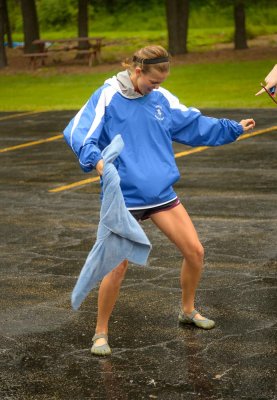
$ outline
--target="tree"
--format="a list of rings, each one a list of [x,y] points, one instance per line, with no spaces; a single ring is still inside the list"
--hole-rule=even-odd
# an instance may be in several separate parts
[[[8,35],[7,36],[7,39],[8,47],[11,48],[13,47],[12,40],[10,24],[9,19],[7,4],[7,0],[3,0],[4,8],[3,13],[4,11],[4,34]]]
[[[235,26],[234,39],[234,45],[235,49],[248,49],[247,40],[246,24],[245,5],[244,0],[234,0],[234,22]]]
[[[247,41],[246,18],[246,7],[250,2],[250,0],[211,0],[211,4],[214,4],[214,7],[225,7],[225,6],[233,8],[234,24],[234,47],[236,50],[243,49],[248,49]],[[256,0],[257,2],[262,1],[260,0]]]
[[[5,19],[4,4],[4,0],[0,0],[0,68],[5,68],[3,67],[7,66],[7,60],[5,48],[4,44],[5,28]]]
[[[24,42],[25,42],[24,49],[24,53],[30,53],[34,52],[39,51],[39,46],[31,44],[33,41],[40,38],[39,31],[39,25],[37,15],[35,0],[21,0],[21,7],[23,20]]]
[[[88,0],[78,0],[78,36],[81,37],[88,37]],[[89,43],[86,41],[79,43],[79,48],[80,50],[84,50],[89,48]]]
[[[189,0],[166,0],[166,14],[167,18],[168,38],[168,45],[169,51],[172,55],[183,54],[187,53],[187,38],[188,28],[189,6]]]

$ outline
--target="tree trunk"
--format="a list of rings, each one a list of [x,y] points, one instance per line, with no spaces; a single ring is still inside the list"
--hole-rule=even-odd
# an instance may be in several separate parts
[[[4,0],[0,0],[0,68],[3,68],[7,66],[7,60],[5,48],[4,43],[5,29],[5,25],[4,4]]]
[[[11,48],[13,47],[11,31],[9,19],[8,12],[7,4],[7,0],[3,0],[4,8],[4,27],[5,33],[7,36],[8,47]]]
[[[166,13],[167,17],[168,39],[168,45],[169,51],[172,55],[183,54],[187,53],[187,38],[188,28],[189,6],[189,0],[166,0]]]
[[[78,36],[81,37],[88,37],[88,0],[78,0]],[[89,43],[86,41],[82,42],[80,42],[78,46],[79,50],[85,50],[89,48]]]
[[[34,40],[39,39],[39,27],[36,8],[35,0],[21,0],[21,6],[23,21],[24,40],[25,44],[24,45],[24,52],[27,53],[37,52],[41,50],[40,46],[31,44]]]
[[[247,41],[246,24],[246,20],[244,2],[243,0],[235,0],[234,7],[234,18],[235,26],[234,43],[235,49],[246,49],[248,48]]]

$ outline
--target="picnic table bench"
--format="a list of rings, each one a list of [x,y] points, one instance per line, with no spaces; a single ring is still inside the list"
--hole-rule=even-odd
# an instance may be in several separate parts
[[[79,55],[78,54],[87,56],[89,66],[92,66],[93,62],[99,63],[101,60],[101,48],[104,46],[103,41],[104,37],[76,37],[78,38],[61,39],[49,40],[43,39],[34,40],[32,43],[38,47],[39,51],[32,53],[25,53],[22,55],[30,60],[30,66],[34,69],[39,61],[43,66],[45,63],[45,59],[51,55],[64,52],[74,52],[75,55]],[[82,49],[79,45],[81,43],[87,43],[87,48]]]

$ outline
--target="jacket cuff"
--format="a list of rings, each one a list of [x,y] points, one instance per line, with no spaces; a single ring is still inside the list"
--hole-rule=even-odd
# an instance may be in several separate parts
[[[239,131],[239,135],[240,135],[244,132],[243,127],[241,124],[238,124]]]
[[[96,168],[97,163],[102,159],[103,159],[103,157],[101,153],[100,153],[96,156],[95,157],[93,161],[93,165],[92,163],[94,169],[95,168]]]

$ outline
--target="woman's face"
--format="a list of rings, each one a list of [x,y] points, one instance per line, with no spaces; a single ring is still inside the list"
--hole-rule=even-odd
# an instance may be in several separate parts
[[[169,73],[170,72],[161,72],[154,69],[147,73],[145,73],[140,69],[142,68],[137,67],[134,72],[131,76],[131,79],[134,85],[135,90],[139,92],[143,95],[147,95],[148,94],[154,89],[158,89],[161,84],[167,77]]]

